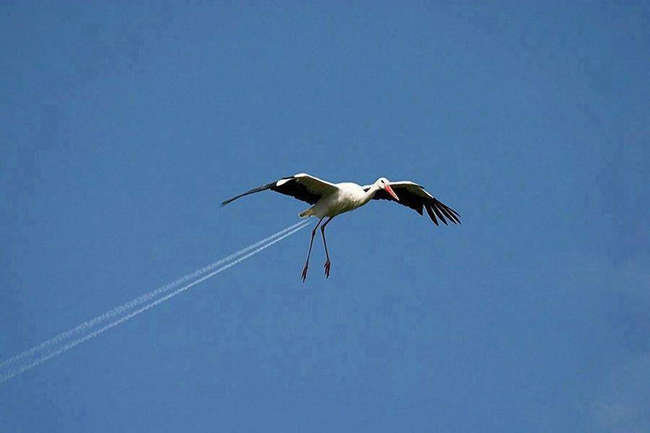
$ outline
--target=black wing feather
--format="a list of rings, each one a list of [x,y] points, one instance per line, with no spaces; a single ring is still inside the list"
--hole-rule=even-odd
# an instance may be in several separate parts
[[[391,183],[391,186],[399,197],[398,203],[394,199],[387,191],[381,189],[375,193],[373,199],[378,200],[389,200],[410,208],[423,215],[423,207],[434,224],[439,225],[438,219],[447,226],[447,220],[455,224],[461,224],[460,219],[460,214],[435,198],[428,196],[424,196],[414,192],[405,185],[396,185]],[[408,187],[421,189],[425,194],[429,194],[419,185],[409,183]]]
[[[399,204],[406,206],[422,214],[422,207],[425,202],[419,197],[413,194],[405,194],[400,191],[395,191],[400,199]],[[373,197],[374,200],[384,200],[395,201],[391,195],[386,191],[380,188]]]
[[[439,226],[439,224],[436,219],[436,217],[430,206],[426,205],[428,206],[425,206],[427,212],[430,218],[434,223],[437,226]]]
[[[306,186],[296,181],[296,177],[294,177],[280,179],[288,181],[279,186],[275,186],[279,181],[273,184],[270,189],[279,193],[291,196],[297,199],[313,205],[321,198],[321,195],[310,192]]]
[[[255,188],[222,202],[222,207],[242,197],[259,192],[267,190],[272,190],[282,194],[291,196],[297,199],[313,205],[321,198],[321,195],[310,192],[306,186],[298,182],[296,176],[291,176],[289,177],[285,177],[277,181]]]
[[[460,224],[460,222],[459,218],[455,215],[453,210],[445,205],[441,203],[440,204],[440,208],[443,213],[447,216],[449,220],[455,223]]]
[[[441,212],[440,208],[436,206],[432,206],[433,210],[441,221],[446,225],[448,225],[448,224],[445,219],[442,212]]]
[[[277,182],[273,182],[268,184],[267,184],[250,190],[245,192],[225,201],[223,201],[221,205],[222,207],[242,197],[255,193],[267,190],[274,186]]]

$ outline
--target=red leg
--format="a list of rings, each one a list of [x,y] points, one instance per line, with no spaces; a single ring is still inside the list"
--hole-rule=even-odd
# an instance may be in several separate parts
[[[313,230],[311,236],[309,249],[307,258],[306,262],[302,271],[302,275],[301,277],[304,283],[306,279],[308,270],[309,260],[313,244],[313,241],[318,227],[323,219],[324,218],[321,218],[316,225]]]
[[[326,260],[325,265],[324,265],[326,278],[328,278],[330,273],[331,264],[328,251],[325,234],[325,227],[332,221],[333,217],[330,217],[321,227],[321,231],[325,250],[326,254]]]

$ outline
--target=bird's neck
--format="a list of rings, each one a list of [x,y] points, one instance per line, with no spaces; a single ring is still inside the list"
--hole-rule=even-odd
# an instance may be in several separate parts
[[[362,204],[360,205],[363,205],[367,203],[373,198],[375,194],[375,193],[381,188],[376,185],[372,185],[368,191],[366,191],[364,196],[362,200]]]

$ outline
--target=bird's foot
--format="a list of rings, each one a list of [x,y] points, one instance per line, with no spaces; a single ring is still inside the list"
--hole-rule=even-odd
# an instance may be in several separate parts
[[[327,260],[324,265],[325,272],[326,278],[328,278],[330,273],[331,263],[329,260]]]
[[[303,280],[303,284],[304,283],[307,277],[308,265],[308,263],[306,263],[302,271],[301,279]]]

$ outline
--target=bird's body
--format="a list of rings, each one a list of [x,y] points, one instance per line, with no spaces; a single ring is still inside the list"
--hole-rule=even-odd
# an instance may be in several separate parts
[[[316,230],[324,219],[328,218],[321,228],[327,259],[325,266],[325,274],[329,277],[330,263],[324,231],[326,225],[336,216],[356,209],[366,204],[372,199],[381,200],[391,200],[413,209],[422,216],[424,208],[432,221],[438,226],[438,219],[447,225],[447,219],[454,223],[460,223],[460,215],[455,211],[436,199],[421,186],[413,182],[407,181],[390,183],[386,178],[381,178],[371,185],[361,186],[355,183],[347,182],[334,184],[317,178],[304,173],[300,173],[253,189],[223,202],[222,207],[241,197],[269,189],[293,197],[313,205],[299,214],[300,217],[315,217],[319,219],[318,223],[312,233],[307,261],[302,273],[303,282],[306,278],[310,255]]]
[[[300,214],[300,216],[314,216],[319,218],[328,217],[332,218],[343,213],[348,212],[364,205],[371,199],[371,195],[364,191],[360,185],[349,182],[335,184],[336,190],[324,196],[313,206]]]

